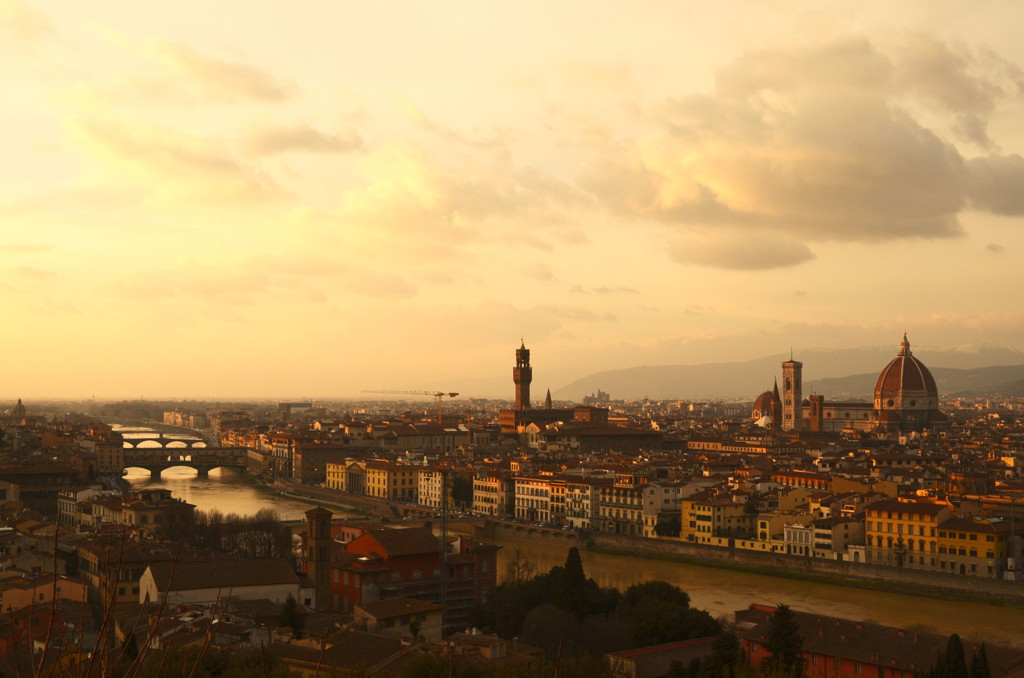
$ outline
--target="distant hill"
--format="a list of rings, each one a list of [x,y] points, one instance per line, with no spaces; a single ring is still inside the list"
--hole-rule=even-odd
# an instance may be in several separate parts
[[[601,389],[616,399],[636,399],[646,397],[657,399],[753,398],[772,387],[774,380],[781,375],[781,363],[789,358],[789,354],[778,354],[747,361],[684,365],[642,366],[594,373],[552,392],[555,398],[578,400]],[[983,345],[945,349],[913,349],[913,353],[931,370],[943,395],[977,393],[1000,393],[1007,395],[1024,392],[1024,353],[1014,349]],[[803,363],[804,393],[821,393],[828,397],[869,396],[880,371],[896,354],[895,346],[841,350],[807,350],[793,356]]]
[[[973,369],[959,369],[938,367],[934,368],[929,367],[935,379],[940,394],[944,396],[966,396],[989,395],[1020,396],[1024,391],[1024,365],[986,367]],[[879,373],[867,373],[837,378],[822,379],[804,383],[804,394],[818,393],[829,397],[866,399],[871,398]]]

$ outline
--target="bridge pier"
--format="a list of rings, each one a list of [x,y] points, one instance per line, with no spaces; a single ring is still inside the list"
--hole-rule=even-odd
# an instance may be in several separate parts
[[[196,468],[199,478],[207,478],[209,474],[209,468],[203,467],[198,467]]]

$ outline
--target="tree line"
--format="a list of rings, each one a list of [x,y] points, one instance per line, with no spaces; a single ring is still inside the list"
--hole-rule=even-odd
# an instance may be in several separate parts
[[[195,511],[191,520],[181,521],[173,527],[169,536],[196,549],[207,549],[226,552],[249,559],[275,559],[290,558],[292,554],[292,530],[282,523],[276,511],[265,508],[250,516],[241,516],[233,513],[225,514],[214,508],[209,511]]]

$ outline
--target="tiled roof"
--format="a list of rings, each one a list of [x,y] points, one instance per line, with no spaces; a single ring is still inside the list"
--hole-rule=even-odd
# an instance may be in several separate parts
[[[442,606],[433,603],[402,597],[396,597],[370,602],[358,603],[355,608],[362,610],[376,619],[384,619],[432,612],[442,610]]]
[[[385,551],[381,556],[391,557],[432,553],[438,553],[440,544],[429,528],[424,527],[392,528],[385,528],[373,529],[350,542],[350,552],[353,545],[359,548],[359,542],[369,537],[376,541]]]
[[[948,636],[938,634],[918,633],[868,622],[860,622],[793,611],[803,640],[804,654],[819,654],[890,667],[894,670],[927,672],[933,665],[940,652],[945,652]],[[737,635],[762,644],[766,642],[773,608],[752,604],[748,609],[736,612]],[[986,648],[992,668],[1023,659],[1024,651],[988,644]],[[975,648],[969,641],[963,641],[969,657]],[[1001,675],[994,670],[992,675]]]
[[[298,578],[285,560],[268,560],[219,559],[210,561],[172,563],[168,562],[155,563],[150,566],[156,584],[159,590],[181,591],[186,590],[220,588],[225,591],[225,598],[229,589],[256,586],[298,583]]]

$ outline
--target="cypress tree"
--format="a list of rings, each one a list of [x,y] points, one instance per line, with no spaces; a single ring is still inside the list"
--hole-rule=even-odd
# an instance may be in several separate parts
[[[943,678],[969,678],[969,676],[965,653],[962,642],[958,634],[953,633],[949,638],[945,652],[940,663]]]
[[[986,645],[983,642],[972,657],[970,664],[969,672],[970,678],[991,678],[991,673],[987,657]]]
[[[555,586],[551,600],[553,604],[571,613],[580,619],[588,610],[587,589],[587,580],[578,548],[574,546],[569,550],[564,566],[558,574],[554,583]]]
[[[803,675],[802,640],[795,616],[788,606],[780,604],[771,617],[765,647],[769,654],[764,661],[762,667],[768,674],[778,674],[798,677]]]

